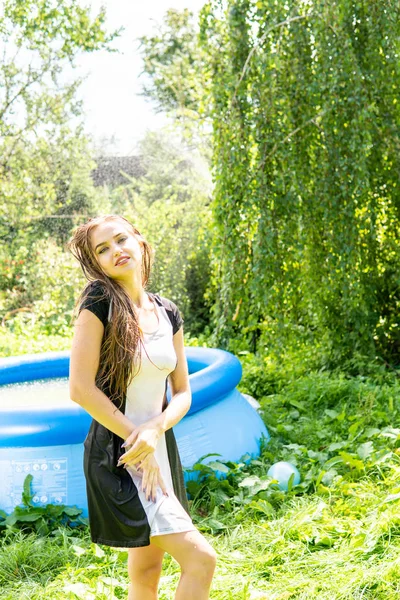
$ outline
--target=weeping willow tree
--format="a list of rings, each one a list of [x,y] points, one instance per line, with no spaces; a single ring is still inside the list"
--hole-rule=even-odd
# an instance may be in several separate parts
[[[214,216],[216,225],[214,271],[216,336],[219,343],[228,348],[231,340],[241,338],[257,349],[280,331],[311,332],[329,339],[334,360],[358,354],[370,357],[380,356],[395,362],[399,351],[400,253],[399,225],[400,211],[400,62],[399,58],[400,4],[386,0],[285,0],[215,0],[205,5],[201,13],[201,43],[208,56],[208,77],[211,82],[214,148],[213,164],[215,184]]]

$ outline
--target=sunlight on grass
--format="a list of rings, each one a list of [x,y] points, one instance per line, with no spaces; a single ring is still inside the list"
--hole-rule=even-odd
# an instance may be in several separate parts
[[[190,488],[193,519],[218,552],[218,563],[210,597],[215,600],[371,600],[395,600],[400,595],[400,429],[396,429],[399,411],[400,387],[395,379],[378,384],[364,378],[345,378],[341,375],[314,373],[293,380],[282,378],[278,393],[259,394],[263,415],[272,436],[258,459],[224,463],[228,472],[224,480],[217,477],[217,466],[197,465],[198,479]],[[58,526],[47,537],[2,527],[0,522],[0,599],[59,600],[98,600],[127,599],[127,550],[96,546],[90,540],[88,529],[69,529]],[[278,460],[286,460],[297,466],[302,476],[301,482],[289,492],[280,491],[266,475],[269,466]],[[179,578],[179,567],[173,558],[165,556],[159,594],[160,600],[171,600]],[[243,384],[245,392],[247,382],[245,373]]]
[[[282,504],[274,520],[247,518],[240,524],[234,524],[230,515],[231,526],[218,535],[206,535],[217,550],[219,558],[211,598],[221,600],[243,600],[296,598],[303,599],[397,598],[400,591],[400,548],[398,499],[391,499],[390,492],[398,486],[399,464],[387,464],[385,479],[377,485],[369,478],[349,484],[332,486],[329,492],[291,498]],[[60,529],[54,537],[42,538],[11,531],[4,537],[0,554],[0,582],[2,599],[28,598],[32,600],[71,598],[80,598],[101,600],[127,598],[126,550],[109,549],[91,543],[87,531],[77,536]],[[179,578],[179,567],[172,558],[166,557],[160,585],[160,600],[169,600]]]

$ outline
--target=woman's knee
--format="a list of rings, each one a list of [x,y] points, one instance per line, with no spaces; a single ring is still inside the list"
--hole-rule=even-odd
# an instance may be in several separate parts
[[[128,571],[130,580],[134,583],[140,583],[140,585],[144,585],[151,587],[155,586],[157,587],[159,580],[161,572],[161,567],[158,565],[150,565],[146,566],[142,564],[140,567],[136,566],[131,567]]]
[[[180,566],[183,574],[189,575],[198,580],[210,582],[214,572],[216,564],[216,553],[212,547],[202,534],[196,530],[194,531],[186,532],[157,537],[153,538],[153,543],[173,556]]]
[[[209,545],[195,548],[194,550],[185,562],[181,566],[183,572],[204,580],[210,580],[213,576],[215,570],[217,558],[215,550]]]

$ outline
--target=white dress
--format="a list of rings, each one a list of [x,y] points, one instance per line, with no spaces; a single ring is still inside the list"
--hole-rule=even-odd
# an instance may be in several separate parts
[[[177,359],[173,343],[173,333],[172,326],[164,307],[158,305],[154,302],[155,309],[158,315],[159,323],[157,330],[151,333],[143,332],[143,341],[141,347],[141,366],[139,371],[135,376],[127,389],[125,415],[136,425],[140,425],[152,418],[161,414],[165,390],[166,377],[176,368]],[[174,493],[165,437],[164,433],[159,440],[154,455],[159,467],[169,495],[165,496],[160,487],[157,488],[156,501],[148,500],[142,489],[142,476],[128,465],[127,469],[137,487],[140,501],[146,513],[150,528],[150,536],[190,531],[196,529],[191,519],[184,509]]]

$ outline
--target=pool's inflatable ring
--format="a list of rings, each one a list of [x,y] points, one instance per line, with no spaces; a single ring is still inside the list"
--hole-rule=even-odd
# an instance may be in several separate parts
[[[23,480],[29,472],[33,475],[32,486],[37,504],[56,503],[79,506],[87,514],[86,490],[82,464],[83,443],[92,418],[77,404],[69,400],[62,402],[32,403],[25,388],[26,397],[11,407],[7,399],[8,384],[48,379],[68,378],[69,372],[69,352],[62,352],[53,352],[0,359],[0,384],[3,400],[0,399],[0,476],[2,483],[0,487],[0,509],[11,512],[15,505],[20,504]],[[220,454],[220,460],[238,461],[244,454],[255,456],[259,453],[261,436],[270,439],[265,425],[256,411],[236,388],[241,378],[242,370],[239,360],[230,353],[216,349],[186,347],[186,354],[188,362],[192,395],[192,406],[187,415],[174,428],[183,466],[190,469],[202,456],[212,453]]]

